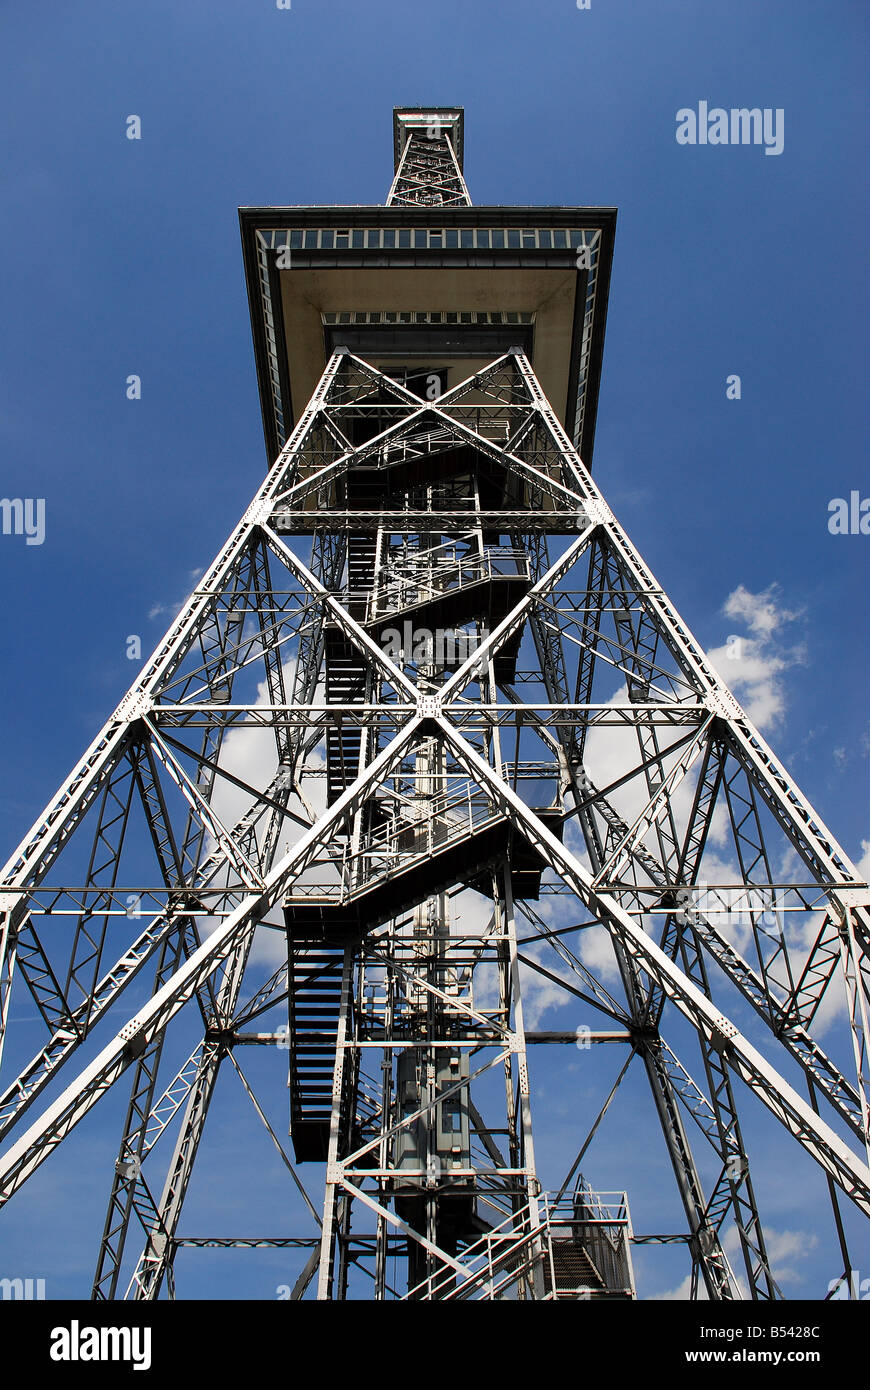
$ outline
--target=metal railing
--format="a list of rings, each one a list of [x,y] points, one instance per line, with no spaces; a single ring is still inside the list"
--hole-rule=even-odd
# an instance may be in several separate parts
[[[448,593],[491,580],[519,578],[530,581],[528,554],[520,548],[491,546],[478,553],[460,557],[455,554],[442,554],[433,559],[428,552],[387,564],[382,571],[376,589],[342,588],[337,595],[344,604],[365,615],[364,622],[370,623],[434,601]]]
[[[521,1280],[532,1279],[536,1266],[543,1272],[546,1256],[546,1238],[529,1204],[519,1212],[510,1214],[503,1223],[487,1232],[465,1250],[458,1261],[466,1272],[464,1276],[452,1266],[446,1264],[434,1271],[404,1296],[408,1300],[425,1299],[443,1301],[476,1299],[488,1301],[504,1297]]]
[[[458,1258],[462,1272],[445,1262],[405,1295],[406,1299],[453,1301],[474,1299],[487,1301],[532,1295],[547,1300],[573,1299],[634,1298],[629,1243],[632,1235],[626,1193],[594,1193],[584,1182],[575,1194],[558,1198],[544,1192],[469,1245]],[[557,1259],[561,1248],[581,1251],[594,1277],[567,1286]]]
[[[488,790],[448,773],[441,790],[423,795],[411,793],[386,797],[375,803],[384,817],[355,844],[349,840],[333,858],[331,879],[314,881],[304,875],[290,888],[289,899],[344,901],[359,894],[371,883],[395,877],[422,859],[432,857],[505,819]],[[506,783],[515,789],[530,808],[538,812],[549,811],[560,806],[560,775],[557,763],[533,762],[502,762],[499,770]]]
[[[547,1193],[542,1198],[548,1235],[549,1274],[547,1295],[553,1299],[634,1298],[633,1276],[630,1255],[631,1224],[626,1194],[622,1192],[595,1192],[581,1178],[574,1193],[551,1199]],[[581,1253],[594,1277],[570,1283],[566,1280],[564,1267],[557,1257],[561,1253]]]
[[[409,802],[393,812],[367,835],[357,850],[347,846],[342,872],[342,884],[347,892],[352,892],[372,879],[388,878],[402,872],[419,858],[429,858],[501,819],[490,796],[486,792],[466,781],[463,785],[450,787],[437,794]]]

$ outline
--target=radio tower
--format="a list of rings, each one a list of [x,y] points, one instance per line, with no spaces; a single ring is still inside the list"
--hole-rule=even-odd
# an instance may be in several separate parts
[[[6,866],[0,908],[5,1079],[0,1105],[0,1191],[5,1204],[113,1086],[129,1093],[92,1284],[95,1299],[175,1297],[177,1254],[202,1248],[283,1248],[295,1262],[289,1296],[328,1299],[629,1299],[636,1296],[632,1253],[640,1243],[683,1243],[691,1297],[778,1298],[737,1107],[746,1096],[787,1163],[802,1150],[818,1165],[819,1198],[831,1206],[832,1248],[848,1273],[847,1227],[870,1210],[868,1155],[868,887],[723,683],[616,519],[590,473],[615,220],[612,208],[473,207],[464,182],[461,108],[398,108],[394,114],[395,176],[386,206],[245,208],[239,213],[270,469],[264,483],[132,687]],[[288,1171],[288,1197],[271,1233],[189,1234],[183,1208],[220,1073],[246,1094]],[[634,1229],[623,1192],[596,1192],[581,1175],[589,1146],[619,1110],[625,1075],[647,1080],[653,1105],[634,1113],[621,1188],[634,1150],[666,1155],[679,1201],[662,1197],[663,1222]],[[554,1076],[567,1091],[573,1162],[560,1164],[532,1138],[537,1086]],[[522,991],[532,979],[546,982],[561,1030],[542,1032],[523,1019]],[[576,1072],[616,1056],[611,1085],[592,1103]],[[261,1102],[238,1055],[271,1063],[272,1091]],[[232,1175],[234,1195],[258,1184],[254,1169]],[[15,1021],[37,1005],[41,1036]]]

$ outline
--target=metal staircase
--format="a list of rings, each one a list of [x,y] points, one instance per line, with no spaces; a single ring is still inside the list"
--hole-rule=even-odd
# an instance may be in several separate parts
[[[511,884],[515,898],[536,899],[539,895],[544,862],[529,839],[497,809],[486,792],[465,779],[454,777],[451,785],[422,808],[407,795],[373,799],[369,805],[379,809],[372,826],[356,845],[349,842],[330,862],[331,875],[295,886],[283,904],[290,939],[313,936],[346,941],[459,882],[486,892],[488,866],[511,850]],[[561,838],[564,810],[555,800],[559,770],[554,763],[535,779],[535,786],[549,788],[553,796],[540,795],[530,807],[553,834]],[[505,764],[504,776],[522,785],[516,769]]]
[[[364,657],[343,635],[338,628],[328,626],[325,636],[325,681],[327,702],[342,705],[363,703],[366,695],[367,669]],[[358,724],[344,722],[338,712],[327,728],[326,743],[327,805],[332,805],[358,775],[361,743],[361,730]]]
[[[308,942],[291,938],[288,943],[288,977],[290,1064],[288,1085],[290,1090],[291,1137],[297,1161],[326,1160],[332,1103],[332,1085],[342,988],[343,949],[327,942]]]

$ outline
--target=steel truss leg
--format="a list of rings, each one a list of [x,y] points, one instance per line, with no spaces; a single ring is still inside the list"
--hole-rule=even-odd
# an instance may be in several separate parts
[[[659,1038],[650,1035],[645,992],[636,969],[619,942],[613,942],[639,1053],[642,1057],[659,1121],[692,1237],[689,1245],[694,1270],[701,1273],[709,1299],[731,1299],[741,1296],[716,1229],[709,1224],[700,1176],[682,1121],[670,1074],[662,1064]],[[585,806],[584,774],[579,752],[583,744],[574,737],[574,729],[558,726],[568,766],[573,794],[594,876],[602,874],[607,856],[593,816]],[[535,615],[532,620],[532,629],[549,699],[555,703],[566,698],[567,689],[561,645],[555,633],[548,636]],[[536,563],[541,570],[548,568],[545,549]]]
[[[157,1300],[163,1282],[172,1266],[175,1254],[174,1240],[183,1203],[189,1184],[221,1063],[225,1056],[225,1044],[217,1039],[206,1042],[183,1120],[165,1185],[157,1209],[157,1223],[150,1234],[129,1285],[127,1296],[139,1300]],[[228,1027],[235,1010],[253,935],[252,929],[237,946],[226,968],[224,979],[218,994],[219,1017],[215,1021],[217,1026]]]

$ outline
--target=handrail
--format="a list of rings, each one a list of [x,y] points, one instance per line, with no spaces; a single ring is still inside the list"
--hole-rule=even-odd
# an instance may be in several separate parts
[[[328,902],[358,890],[366,866],[376,860],[381,874],[392,876],[408,867],[415,860],[445,849],[503,819],[503,813],[496,808],[491,792],[463,777],[456,785],[457,774],[445,773],[443,778],[448,784],[438,791],[403,800],[400,809],[391,809],[380,824],[371,829],[357,846],[347,842],[335,857],[333,866],[338,880],[314,884],[302,882],[291,886],[288,898],[321,898]],[[559,769],[557,763],[505,761],[498,768],[508,785],[521,788],[524,780],[553,783],[554,796],[545,806],[540,798],[531,805],[539,810],[558,805]]]
[[[481,553],[458,557],[441,557],[425,564],[427,552],[389,563],[382,570],[377,588],[358,589],[345,586],[332,592],[345,604],[366,603],[367,622],[371,622],[440,597],[449,592],[491,579],[530,578],[529,561],[525,549],[507,546],[488,546]]]
[[[566,1227],[588,1226],[607,1239],[615,1256],[631,1234],[626,1192],[594,1192],[584,1184],[580,1192],[554,1201],[550,1193],[541,1193],[537,1200],[537,1220],[533,1224],[530,1206],[525,1206],[520,1213],[510,1212],[501,1223],[483,1234],[463,1251],[459,1260],[467,1272],[464,1279],[452,1265],[444,1264],[403,1295],[404,1300],[423,1295],[443,1301],[466,1299],[476,1294],[493,1300],[522,1278],[530,1276],[537,1264],[544,1263],[549,1269],[549,1290],[545,1296],[555,1300],[559,1295],[553,1258],[553,1234]],[[578,1220],[574,1212],[574,1199],[578,1194],[595,1216]],[[631,1293],[629,1288],[607,1286],[606,1293]],[[603,1284],[606,1277],[599,1271]]]

